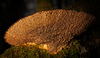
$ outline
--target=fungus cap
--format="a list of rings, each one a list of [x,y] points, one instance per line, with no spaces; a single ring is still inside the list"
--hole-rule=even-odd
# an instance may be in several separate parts
[[[62,50],[62,48],[65,48],[68,44],[70,41],[71,40],[76,36],[80,35],[81,33],[85,31],[90,24],[91,23],[92,23],[95,18],[93,18],[95,17],[91,15],[83,12],[79,12],[72,10],[56,9],[57,10],[53,10],[38,12],[36,13],[27,17],[21,19],[11,26],[6,33],[4,39],[5,37],[6,41],[8,44],[16,46],[29,43],[33,43],[41,45],[46,49],[47,49],[49,53],[57,53],[57,52]]]

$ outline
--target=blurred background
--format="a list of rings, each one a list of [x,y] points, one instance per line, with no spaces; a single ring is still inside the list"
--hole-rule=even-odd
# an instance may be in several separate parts
[[[5,49],[10,47],[10,45],[9,45],[5,42],[4,37],[3,39],[6,30],[14,23],[21,18],[25,17],[34,13],[38,11],[46,10],[53,9],[58,9],[65,8],[66,5],[74,2],[74,0],[70,1],[72,0],[69,0],[68,2],[65,0],[0,0],[0,55]]]
[[[81,36],[81,38],[85,38],[85,40],[87,40],[86,44],[81,43],[85,46],[91,48],[93,47],[93,49],[89,50],[92,54],[92,51],[94,56],[99,56],[99,54],[94,55],[94,53],[99,53],[98,50],[100,51],[99,49],[100,47],[100,14],[99,16],[100,12],[100,4],[99,0],[0,0],[0,54],[2,54],[6,49],[10,47],[11,46],[7,44],[4,39],[4,35],[6,31],[10,26],[21,18],[25,17],[39,11],[47,10],[58,9],[74,10],[79,11],[83,11],[93,15],[96,17],[96,21],[97,21],[93,27],[88,30],[90,31],[88,31]],[[83,40],[82,42],[84,42]]]

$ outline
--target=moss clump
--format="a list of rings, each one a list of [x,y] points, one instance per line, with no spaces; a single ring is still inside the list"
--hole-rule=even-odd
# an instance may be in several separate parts
[[[5,51],[4,54],[1,55],[1,58],[19,58],[17,57],[24,58],[67,58],[65,57],[72,58],[79,58],[79,49],[80,43],[79,45],[78,41],[75,41],[71,43],[67,49],[64,49],[56,54],[51,54],[47,53],[47,51],[43,49],[39,49],[38,47],[34,46],[24,46],[26,45],[14,47],[13,46]]]
[[[23,58],[38,58],[43,57],[44,58],[44,57],[49,58],[49,54],[47,54],[46,50],[40,49],[34,46],[18,46],[16,47],[12,47],[5,51],[5,53],[1,55],[1,58],[20,58],[18,57]],[[45,56],[43,56],[43,55],[44,55]]]
[[[38,11],[43,11],[55,9],[53,7],[53,3],[52,5],[51,0],[37,0],[38,4],[37,2],[38,6],[37,12]]]
[[[57,56],[57,58],[67,58],[65,57],[70,58],[79,58],[80,54],[80,42],[79,44],[78,40],[76,40],[72,42],[71,43],[68,47],[68,48],[61,51],[56,54]]]

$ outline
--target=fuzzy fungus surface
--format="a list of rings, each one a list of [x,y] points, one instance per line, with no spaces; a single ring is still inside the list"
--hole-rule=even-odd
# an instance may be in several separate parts
[[[38,44],[42,46],[44,50],[45,49],[48,50],[49,53],[58,53],[56,52],[63,50],[61,49],[67,47],[68,43],[75,37],[79,35],[87,29],[88,27],[94,20],[95,19],[94,16],[91,15],[83,12],[79,12],[72,10],[57,9],[55,10],[44,11],[38,12],[36,13],[27,17],[21,19],[11,26],[6,33],[4,39],[5,37],[5,39],[8,44],[16,46],[29,43]]]

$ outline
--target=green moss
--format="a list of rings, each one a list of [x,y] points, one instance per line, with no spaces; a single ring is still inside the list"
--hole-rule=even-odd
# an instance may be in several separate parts
[[[52,10],[53,8],[53,3],[52,5],[51,0],[36,0],[38,1],[37,5],[38,3],[38,7],[37,11],[41,11]]]
[[[80,45],[78,41],[76,40],[75,42],[74,40],[68,48],[61,51],[57,53],[57,58],[67,58],[65,57],[72,58],[79,58],[80,54],[80,50],[78,49],[80,49]]]
[[[67,49],[64,49],[56,54],[51,54],[47,53],[47,51],[43,49],[39,49],[38,47],[34,46],[19,46],[15,47],[13,46],[5,51],[4,54],[1,55],[1,58],[19,58],[17,57],[24,58],[67,58],[65,57],[72,58],[79,58],[79,49],[80,43],[79,45],[78,41],[75,41],[72,43],[71,44]]]
[[[34,46],[19,46],[15,47],[12,47],[5,51],[5,53],[1,55],[1,58],[7,58],[5,57],[10,58],[19,58],[17,57],[24,58],[38,58],[42,56],[43,55],[45,55],[46,58],[50,57],[49,56],[46,51],[47,50],[43,50],[38,48]]]

